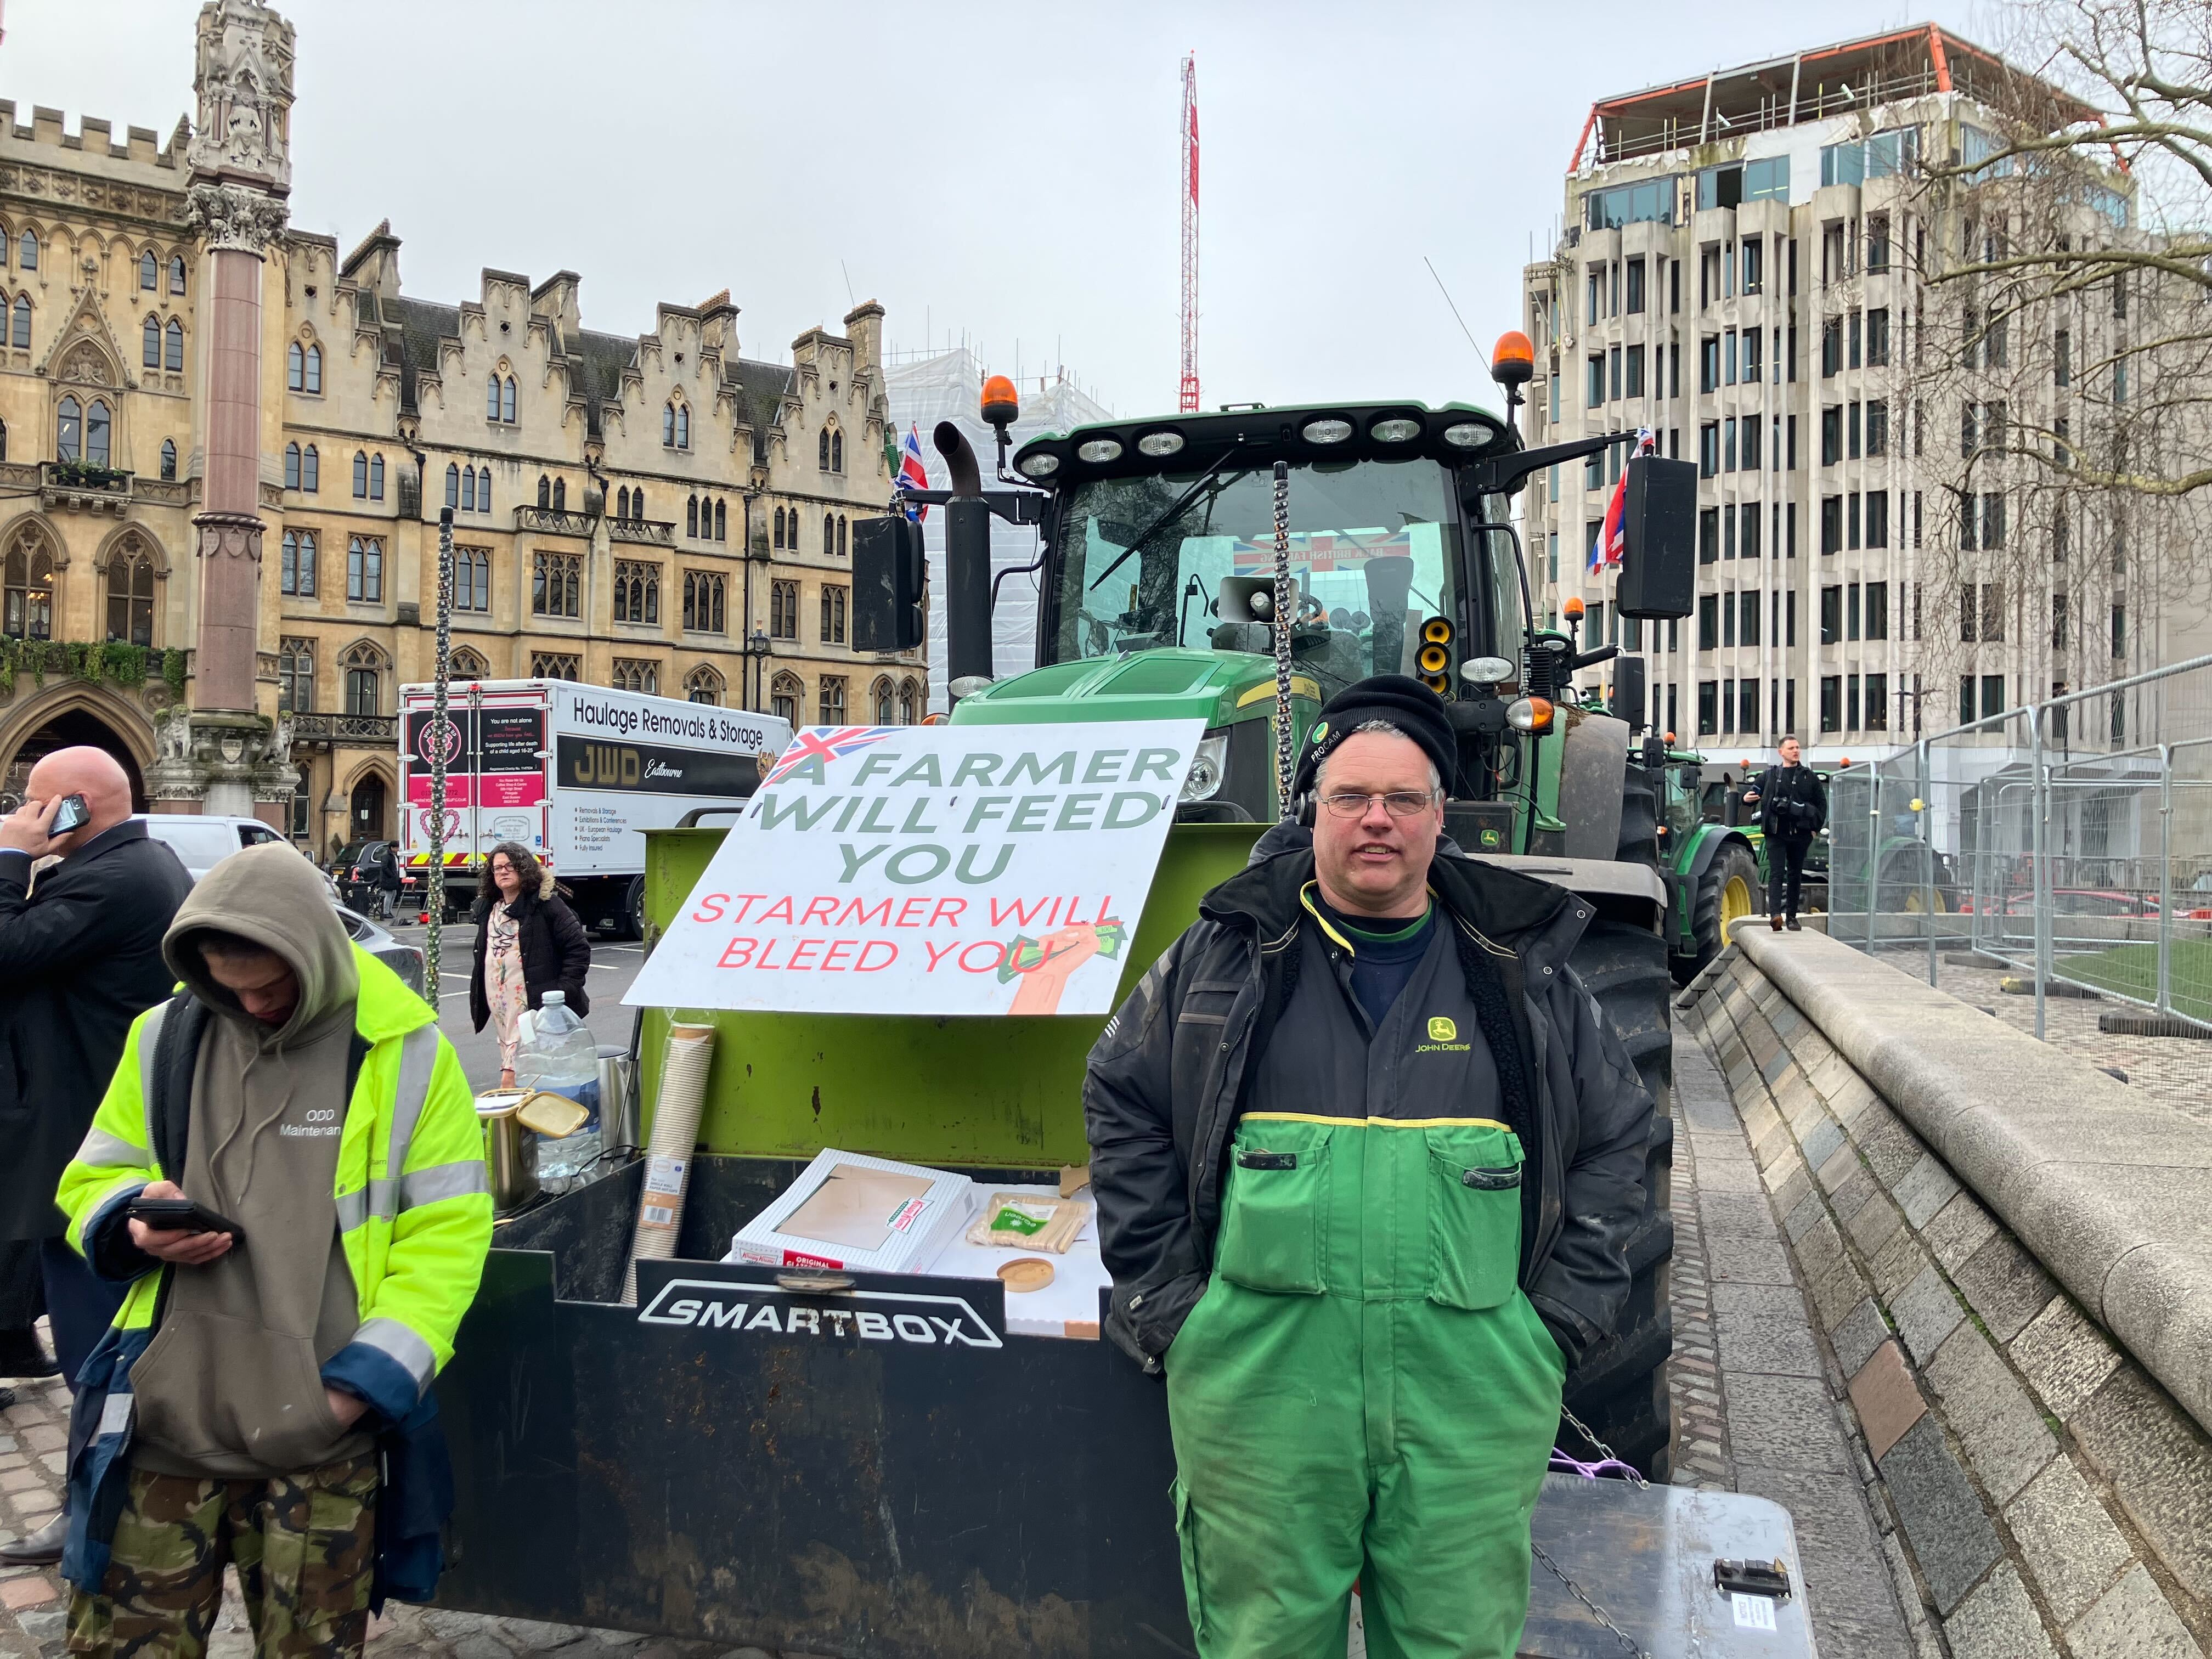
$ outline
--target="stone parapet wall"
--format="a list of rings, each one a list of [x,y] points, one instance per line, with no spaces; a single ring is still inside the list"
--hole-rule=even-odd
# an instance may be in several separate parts
[[[2124,1189],[2090,1206],[2088,1169],[2128,1146],[2146,1153],[2155,1109],[2171,1157],[2186,1162],[2204,1131],[2178,1115],[2131,1101],[2124,1086],[1865,957],[1816,935],[1760,934],[1723,954],[1678,1000],[1686,1024],[1722,1067],[1837,1375],[1842,1379],[1905,1554],[1904,1571],[1958,1659],[2212,1654],[2212,1438],[2112,1326],[2142,1331],[2142,1346],[2160,1353],[2160,1321],[2189,1304],[2174,1290],[2191,1227],[2116,1248],[2130,1208]],[[2072,1158],[2051,1156],[2052,1102],[2073,1102]],[[2147,1282],[2167,1285],[2157,1306],[2136,1306]]]

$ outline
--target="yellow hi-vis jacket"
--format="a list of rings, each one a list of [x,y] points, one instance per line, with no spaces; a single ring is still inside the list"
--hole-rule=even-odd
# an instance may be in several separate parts
[[[343,1126],[334,1187],[343,1247],[358,1294],[361,1325],[352,1342],[321,1368],[325,1380],[362,1396],[394,1424],[407,1417],[452,1354],[455,1333],[477,1289],[492,1233],[493,1209],[473,1097],[453,1047],[437,1030],[435,1010],[382,963],[357,945],[356,1050],[366,1042]],[[89,1132],[61,1180],[56,1200],[69,1218],[69,1241],[100,1266],[96,1248],[102,1229],[120,1223],[115,1210],[151,1181],[179,1178],[159,1164],[152,1115],[159,1032],[166,1021],[181,1017],[191,999],[179,996],[139,1016]],[[134,1281],[113,1324],[118,1334],[150,1335],[167,1264]],[[194,1056],[180,1056],[185,1097],[167,1103],[170,1111],[186,1111]]]

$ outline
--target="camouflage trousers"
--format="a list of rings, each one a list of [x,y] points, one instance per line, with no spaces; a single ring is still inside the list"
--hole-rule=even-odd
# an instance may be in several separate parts
[[[99,1594],[74,1593],[69,1614],[68,1652],[118,1659],[202,1659],[220,1608],[225,1564],[234,1565],[255,1637],[255,1659],[333,1659],[362,1653],[374,1569],[378,1466],[373,1453],[266,1480],[227,1480],[131,1470],[128,1498],[114,1534],[112,1559]]]

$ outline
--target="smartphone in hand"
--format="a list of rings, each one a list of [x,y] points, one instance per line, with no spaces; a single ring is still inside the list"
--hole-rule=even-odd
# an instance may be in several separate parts
[[[190,1199],[148,1199],[141,1197],[127,1203],[125,1212],[128,1218],[143,1222],[151,1230],[183,1231],[191,1233],[223,1232],[230,1235],[236,1248],[245,1244],[244,1231],[237,1224]]]
[[[91,816],[86,798],[81,793],[75,793],[64,798],[48,828],[50,837],[58,837],[81,827],[88,822]]]

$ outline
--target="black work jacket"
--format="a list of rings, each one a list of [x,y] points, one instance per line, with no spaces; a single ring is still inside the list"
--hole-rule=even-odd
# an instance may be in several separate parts
[[[192,879],[168,846],[149,837],[144,823],[130,819],[100,833],[29,884],[30,860],[0,855],[0,1144],[9,1153],[0,1163],[0,1238],[21,1239],[60,1236],[66,1219],[52,1201],[62,1172],[82,1143],[122,1054],[132,1019],[170,994],[175,981],[161,957],[161,940]]]
[[[1103,1258],[1115,1281],[1105,1334],[1153,1371],[1210,1278],[1227,1149],[1240,1114],[1268,1105],[1246,1096],[1285,959],[1302,931],[1297,896],[1316,869],[1310,842],[1258,860],[1206,895],[1198,920],[1159,959],[1106,1027],[1089,1058],[1084,1095]],[[1519,1282],[1572,1363],[1614,1325],[1631,1283],[1625,1247],[1644,1210],[1643,1177],[1654,1103],[1592,999],[1566,963],[1592,912],[1589,903],[1545,882],[1439,850],[1429,875],[1448,925],[1494,960],[1515,1026],[1523,1097],[1533,1101],[1533,1121],[1522,1139],[1528,1165]]]
[[[1758,823],[1766,834],[1791,840],[1809,840],[1826,823],[1827,806],[1825,784],[1811,769],[1802,764],[1795,768],[1769,767],[1759,781]]]
[[[588,1016],[590,1003],[584,982],[592,961],[589,939],[569,906],[554,892],[542,891],[538,895],[518,897],[514,905],[529,1008],[538,1009],[546,991],[562,991],[568,1008],[580,1018]],[[469,992],[474,1030],[482,1030],[490,1018],[486,988],[490,907],[478,919],[476,953]]]

